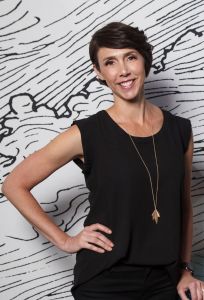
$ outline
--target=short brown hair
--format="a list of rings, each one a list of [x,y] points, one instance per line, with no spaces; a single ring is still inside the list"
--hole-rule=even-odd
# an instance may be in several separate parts
[[[147,42],[147,38],[143,30],[139,30],[138,27],[133,27],[120,22],[111,22],[102,28],[96,31],[93,35],[89,45],[89,53],[91,61],[95,65],[98,70],[100,70],[97,54],[99,49],[103,47],[116,49],[131,48],[136,50],[143,56],[145,63],[145,72],[146,76],[148,76],[152,63],[152,46]]]

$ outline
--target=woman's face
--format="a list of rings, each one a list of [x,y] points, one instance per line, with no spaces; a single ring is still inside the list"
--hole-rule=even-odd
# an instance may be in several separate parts
[[[105,80],[107,84],[111,89],[113,93],[115,100],[120,99],[132,101],[139,99],[143,97],[144,91],[145,70],[144,65],[144,58],[137,50],[128,48],[120,49],[104,48],[99,48],[98,55],[98,60],[100,71],[94,66],[95,71],[101,80]]]

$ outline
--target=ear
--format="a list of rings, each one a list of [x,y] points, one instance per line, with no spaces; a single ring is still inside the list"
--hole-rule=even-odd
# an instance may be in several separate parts
[[[97,70],[99,69],[95,66],[97,65],[93,65],[93,67],[94,71],[99,79],[104,81],[104,78],[100,71],[101,70]]]

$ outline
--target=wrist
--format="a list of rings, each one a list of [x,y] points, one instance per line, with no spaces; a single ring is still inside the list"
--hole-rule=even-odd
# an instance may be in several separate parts
[[[64,250],[65,245],[70,238],[71,237],[59,228],[57,228],[57,232],[55,232],[55,235],[53,235],[51,240],[50,240],[58,249],[63,250]]]
[[[72,240],[71,236],[70,236],[66,234],[65,235],[61,241],[59,245],[58,243],[58,248],[63,251],[70,253],[71,253],[71,244],[70,246],[71,242],[71,238]]]
[[[192,276],[193,274],[193,268],[191,263],[189,262],[180,262],[179,266],[182,274],[186,274],[186,275],[188,274]]]

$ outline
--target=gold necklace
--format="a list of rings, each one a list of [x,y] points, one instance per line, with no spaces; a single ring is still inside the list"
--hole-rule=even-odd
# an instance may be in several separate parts
[[[156,165],[157,173],[156,190],[154,195],[154,193],[152,179],[150,172],[144,160],[130,134],[128,134],[133,145],[141,160],[148,174],[150,182],[151,189],[153,202],[154,206],[154,210],[152,214],[152,220],[157,224],[159,220],[160,214],[157,208],[158,196],[159,174],[158,162],[157,157],[155,143],[153,134],[152,133],[152,137],[154,152]]]
[[[153,144],[154,152],[156,167],[157,173],[156,188],[155,195],[154,193],[152,179],[151,174],[146,164],[133,139],[129,133],[127,133],[134,147],[134,148],[138,154],[148,174],[150,182],[151,189],[153,202],[154,208],[154,210],[152,214],[152,220],[157,224],[159,220],[160,216],[160,214],[157,208],[158,199],[158,195],[159,177],[159,171],[157,155],[156,150],[155,143],[152,126],[152,121],[151,123],[151,127],[152,135],[151,133]]]

